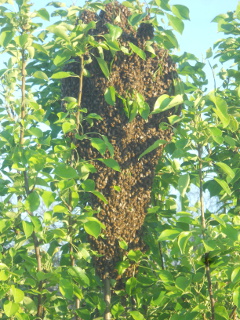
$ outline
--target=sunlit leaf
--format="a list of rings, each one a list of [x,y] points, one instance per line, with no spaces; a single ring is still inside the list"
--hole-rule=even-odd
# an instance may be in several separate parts
[[[117,161],[113,159],[109,158],[107,159],[97,159],[102,162],[107,166],[110,168],[111,168],[116,171],[119,171],[120,173],[121,169]]]
[[[181,175],[178,181],[178,187],[181,195],[183,198],[187,190],[190,183],[190,178],[189,174],[184,174],[182,175]]]
[[[64,297],[68,299],[72,299],[73,295],[73,285],[70,280],[70,279],[61,278],[59,284],[59,290],[60,292]]]
[[[105,60],[99,57],[96,57],[96,59],[103,73],[107,79],[108,79],[110,75],[107,63]]]
[[[187,7],[183,5],[173,5],[171,8],[171,10],[179,19],[190,20],[189,15],[189,11],[188,7]]]
[[[158,241],[173,240],[177,237],[182,230],[178,229],[180,230],[174,229],[167,229],[162,232],[161,233],[158,239]]]
[[[25,201],[25,206],[26,210],[31,211],[29,212],[33,212],[38,209],[38,208],[40,204],[40,199],[38,193],[35,191],[34,191],[30,193],[27,197]]]
[[[129,42],[129,45],[133,52],[137,54],[138,56],[144,60],[146,59],[146,55],[144,51],[135,45],[131,42]]]
[[[179,20],[179,18],[169,14],[167,14],[167,16],[169,20],[169,26],[170,24],[173,28],[175,30],[181,34],[182,34],[182,33],[184,29],[184,24],[180,18]]]
[[[19,304],[11,301],[6,300],[8,301],[5,301],[3,305],[3,309],[7,317],[13,317],[11,316],[15,315],[19,308]]]
[[[101,233],[101,226],[99,222],[95,221],[88,221],[84,224],[84,228],[87,233],[97,239],[98,237]]]
[[[232,193],[230,188],[226,181],[216,178],[214,178],[215,182],[216,180],[217,182],[228,195],[232,195],[230,194]]]
[[[156,141],[142,153],[139,157],[140,160],[144,155],[145,155],[149,153],[157,148],[162,145],[166,144],[167,142],[166,140],[162,140],[160,139]]]
[[[113,106],[114,105],[116,100],[115,93],[115,88],[112,86],[110,86],[110,87],[106,89],[104,96],[105,100],[108,104]]]

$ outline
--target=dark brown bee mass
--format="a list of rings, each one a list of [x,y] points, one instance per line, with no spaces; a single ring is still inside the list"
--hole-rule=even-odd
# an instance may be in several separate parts
[[[123,104],[121,99],[117,98],[114,106],[107,104],[104,98],[105,91],[109,86],[113,86],[118,94],[125,98],[130,97],[133,92],[137,92],[141,94],[152,110],[156,99],[163,94],[172,94],[173,80],[176,76],[175,67],[166,50],[158,47],[154,42],[152,46],[155,51],[156,57],[146,51],[146,60],[141,59],[137,54],[126,55],[119,50],[113,58],[110,51],[104,50],[105,60],[109,63],[113,59],[109,80],[104,76],[95,58],[85,67],[90,73],[91,77],[84,77],[81,107],[87,109],[89,113],[97,113],[103,119],[96,121],[92,127],[86,121],[82,123],[83,133],[96,132],[106,136],[114,148],[114,159],[120,164],[121,172],[114,171],[98,161],[92,161],[98,172],[93,174],[91,178],[95,180],[96,190],[101,191],[108,201],[107,205],[94,196],[91,200],[93,208],[102,207],[96,217],[105,224],[104,238],[91,239],[92,247],[102,255],[95,260],[97,272],[103,277],[108,272],[112,278],[116,278],[116,263],[122,260],[124,252],[119,245],[119,241],[123,239],[128,243],[128,250],[144,249],[141,230],[150,200],[150,196],[154,175],[154,170],[163,150],[163,146],[156,149],[139,160],[139,155],[143,152],[157,140],[162,139],[170,141],[172,134],[172,129],[159,130],[159,124],[167,121],[167,116],[171,115],[175,110],[168,111],[150,116],[146,122],[139,114],[130,122],[123,110]],[[97,21],[97,28],[90,31],[97,41],[101,41],[101,35],[109,32],[105,24],[109,23],[120,26],[123,31],[119,41],[120,45],[129,49],[129,41],[144,50],[147,41],[153,37],[154,27],[147,21],[141,23],[137,31],[128,23],[128,18],[131,14],[128,8],[116,2],[112,2],[106,5],[105,10],[98,15],[90,11],[85,11],[80,18],[85,24],[93,20]],[[100,153],[92,147],[88,139],[79,141],[78,152],[81,159],[91,160],[101,157]],[[63,81],[63,96],[72,96],[77,97],[79,85],[78,78],[68,78]],[[68,64],[67,69],[79,74],[81,66],[79,62]],[[120,187],[120,191],[115,190],[114,186]],[[100,135],[91,134],[92,138]]]

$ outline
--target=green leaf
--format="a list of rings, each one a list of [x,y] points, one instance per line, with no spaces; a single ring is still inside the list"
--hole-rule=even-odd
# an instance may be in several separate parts
[[[12,286],[11,290],[14,298],[14,302],[17,302],[15,303],[21,302],[24,298],[24,292],[21,290],[13,286]]]
[[[109,158],[107,159],[97,159],[100,161],[104,163],[107,167],[111,168],[116,171],[121,172],[121,169],[117,161],[113,159]]]
[[[77,171],[73,168],[62,163],[57,165],[56,168],[53,173],[60,177],[64,179],[71,179],[78,178],[78,175]]]
[[[105,60],[99,57],[95,57],[103,73],[108,80],[110,75],[109,71],[108,66]]]
[[[180,250],[182,254],[185,254],[187,244],[192,233],[189,231],[185,231],[181,233],[178,238],[178,245]]]
[[[181,35],[182,33],[184,28],[184,24],[181,19],[180,19],[177,17],[173,16],[169,14],[167,14],[167,16],[169,20],[169,25],[173,27],[173,29],[180,33]]]
[[[144,51],[135,45],[131,42],[129,42],[129,45],[133,52],[137,54],[138,56],[144,60],[146,60],[146,55]]]
[[[51,32],[52,33],[54,33],[57,37],[61,37],[60,38],[65,40],[70,43],[70,39],[66,33],[66,28],[62,26],[59,25],[57,26],[52,25],[52,26],[47,27],[47,30]]]
[[[234,282],[238,282],[240,279],[240,267],[238,267],[234,269],[231,275],[231,280],[234,284]]]
[[[240,287],[237,287],[233,292],[233,303],[235,304],[237,308],[240,308]]]
[[[25,307],[27,310],[28,311],[31,313],[35,313],[37,310],[37,308],[35,302],[29,297],[25,296],[23,300],[23,303]]]
[[[207,59],[212,57],[213,54],[211,46],[206,52],[206,57]]]
[[[104,96],[105,100],[108,104],[113,106],[114,105],[116,100],[115,93],[115,88],[112,86],[110,86],[110,87],[106,89]]]
[[[157,99],[154,105],[153,110],[151,114],[156,114],[165,111],[183,103],[183,96],[184,95],[180,94],[172,98],[168,95],[167,94],[163,94]]]
[[[107,148],[105,143],[102,139],[98,138],[91,138],[91,145],[100,152],[101,155],[104,155],[106,151],[106,147]]]
[[[226,128],[230,122],[230,117],[228,113],[228,107],[227,102],[223,99],[217,96],[216,97],[214,93],[210,93],[209,97],[211,101],[215,104],[216,108],[213,108],[214,111],[217,115],[221,121],[223,125],[224,128]]]
[[[180,234],[181,230],[179,229],[180,230],[174,229],[167,229],[162,232],[161,233],[158,239],[158,241],[173,240]]]
[[[43,9],[38,9],[40,10],[36,11],[38,16],[45,20],[49,21],[50,20],[50,16],[48,11],[44,8],[41,8]]]
[[[81,281],[79,281],[81,286],[88,287],[90,285],[90,281],[87,275],[86,274],[85,270],[79,267],[75,266],[73,267],[68,268],[68,273],[75,278],[79,279]]]
[[[40,199],[38,193],[35,191],[34,191],[30,193],[27,197],[24,204],[26,209],[27,210],[31,212],[31,213],[38,209],[40,205]]]
[[[1,31],[0,38],[0,46],[7,47],[8,45],[12,40],[14,36],[14,32],[12,31]]]
[[[229,319],[228,313],[225,307],[224,306],[220,306],[219,305],[215,306],[215,313],[218,317],[219,314],[220,318],[219,320],[222,319],[230,320]],[[218,319],[217,317],[216,319]]]
[[[31,222],[26,221],[22,221],[23,230],[26,237],[27,238],[31,236],[33,231],[34,230],[33,225]]]
[[[58,72],[53,74],[51,78],[54,79],[61,79],[71,77],[79,77],[79,76],[72,72],[65,72],[61,71],[63,72]]]
[[[214,240],[205,240],[207,241],[202,240],[205,250],[205,252],[207,252],[214,251],[216,248],[216,241]]]
[[[62,295],[66,298],[68,299],[72,299],[73,295],[73,285],[70,280],[71,279],[67,279],[61,278],[59,284],[59,290]]]
[[[7,281],[10,275],[10,272],[7,270],[0,270],[0,281]]]
[[[4,311],[6,315],[6,316],[11,317],[14,315],[15,315],[19,308],[19,304],[11,301],[5,301],[3,307]]]
[[[96,196],[106,204],[108,203],[107,199],[105,197],[101,192],[97,191],[92,191],[90,192]]]
[[[231,180],[235,177],[235,172],[226,164],[222,162],[217,162],[216,165],[220,167],[227,175]]]
[[[228,185],[226,181],[218,179],[219,178],[214,178],[214,179],[222,188],[228,195],[231,195],[232,191],[231,193],[231,190]]]
[[[183,5],[173,5],[171,8],[172,13],[173,13],[180,19],[186,20],[190,20],[189,15],[189,11],[188,7],[187,7]]]
[[[108,136],[102,136],[103,140],[104,140],[105,144],[108,149],[110,153],[110,156],[113,157],[114,155],[114,147],[113,146],[109,141],[107,137]]]
[[[157,148],[161,145],[163,145],[167,143],[167,141],[166,140],[162,140],[160,139],[156,141],[142,153],[139,157],[140,160],[144,155],[145,155],[149,153]]]
[[[28,132],[32,135],[37,137],[38,138],[44,137],[43,136],[43,131],[41,129],[34,127],[30,127],[32,128],[28,129]]]
[[[30,35],[26,33],[23,34],[14,38],[17,44],[18,45],[22,48],[24,48],[24,47],[28,41],[29,40],[31,39]]]
[[[170,272],[166,270],[162,270],[159,272],[159,276],[162,281],[167,284],[174,283],[174,279],[171,273],[172,272]]]
[[[128,20],[132,26],[134,26],[144,19],[146,17],[147,13],[145,12],[141,14],[136,13],[132,14],[128,19]]]
[[[134,320],[145,320],[144,316],[138,311],[129,311],[128,313],[131,315]]]
[[[37,232],[42,231],[42,225],[40,219],[36,216],[30,216],[30,218],[34,228],[34,231]]]
[[[128,243],[122,239],[123,240],[120,240],[118,241],[120,248],[124,249],[122,250],[127,250],[128,248]]]
[[[85,181],[81,183],[81,187],[84,188],[82,189],[88,192],[96,190],[95,189],[95,184],[94,180],[90,179],[89,179],[85,180]]]
[[[142,252],[139,250],[137,250],[133,251],[135,250],[130,250],[127,256],[128,256],[129,259],[134,261],[137,262],[141,259],[142,255]]]
[[[84,228],[87,233],[97,239],[98,237],[101,233],[101,226],[99,222],[95,221],[88,221],[84,224]]]
[[[137,286],[137,279],[134,277],[129,278],[126,282],[126,290],[127,294],[131,296],[132,294],[133,289]]]
[[[178,188],[180,193],[183,198],[185,194],[190,183],[190,175],[188,174],[184,174],[183,176],[182,174],[178,180]]]
[[[111,40],[114,41],[118,39],[121,35],[122,34],[122,30],[119,26],[113,25],[109,23],[104,24],[106,25],[109,30],[109,33],[111,37]]]
[[[177,287],[183,291],[184,292],[185,292],[187,288],[190,284],[191,281],[187,278],[182,276],[178,277],[176,279],[176,287]]]
[[[56,198],[56,194],[50,191],[44,190],[41,195],[42,198],[44,203],[46,206],[47,207],[48,207],[54,202]]]
[[[48,77],[44,72],[40,71],[36,71],[35,73],[34,71],[33,77],[40,79],[42,79],[48,81],[49,80]]]

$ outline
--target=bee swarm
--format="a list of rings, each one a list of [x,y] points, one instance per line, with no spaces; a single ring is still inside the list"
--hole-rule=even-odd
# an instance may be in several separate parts
[[[124,112],[121,99],[117,98],[114,106],[107,104],[104,98],[104,93],[109,86],[113,86],[119,95],[126,98],[130,92],[136,91],[142,95],[152,111],[156,99],[163,94],[170,94],[173,87],[173,79],[177,77],[174,65],[166,50],[159,48],[154,42],[152,46],[157,56],[152,57],[151,53],[146,52],[146,60],[141,59],[137,54],[126,55],[120,50],[114,56],[109,79],[104,76],[95,58],[85,67],[92,76],[84,77],[82,95],[81,108],[87,108],[89,113],[95,113],[101,116],[102,120],[96,120],[91,128],[85,120],[82,125],[84,133],[96,132],[106,136],[114,148],[114,159],[120,164],[121,172],[114,171],[98,161],[93,162],[97,170],[91,177],[96,182],[96,190],[100,191],[108,199],[108,204],[104,204],[97,197],[92,196],[91,203],[94,208],[101,207],[101,211],[97,214],[97,218],[105,224],[104,237],[96,239],[91,237],[92,248],[102,255],[95,259],[96,269],[102,278],[108,272],[112,278],[117,278],[116,263],[122,260],[125,251],[119,247],[119,241],[123,239],[128,243],[128,250],[144,249],[141,230],[150,200],[150,196],[154,175],[154,170],[163,150],[162,145],[139,160],[139,155],[142,153],[158,139],[171,140],[172,132],[170,128],[166,130],[160,130],[158,125],[162,122],[167,122],[167,117],[176,111],[172,109],[165,112],[149,116],[146,122],[139,114],[130,122]],[[128,22],[128,18],[131,14],[128,8],[116,2],[111,2],[105,6],[105,11],[101,11],[99,15],[90,11],[83,12],[81,19],[85,24],[93,20],[97,22],[96,29],[90,31],[97,41],[101,41],[101,35],[108,32],[105,23],[109,23],[120,26],[123,31],[119,39],[120,45],[129,48],[128,40],[143,50],[147,41],[153,37],[154,28],[146,19],[136,31]],[[80,159],[91,160],[101,157],[100,153],[92,147],[89,139],[79,141],[78,151]],[[75,78],[63,79],[62,92],[64,96],[73,96],[77,98],[79,87],[79,79]],[[67,65],[67,70],[80,74],[80,62],[75,62]],[[105,61],[110,62],[112,58],[110,51],[104,50]],[[127,276],[132,275],[129,270]],[[120,187],[117,191],[114,186]]]

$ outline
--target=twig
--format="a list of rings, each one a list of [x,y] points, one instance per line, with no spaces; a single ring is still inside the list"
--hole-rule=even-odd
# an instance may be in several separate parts
[[[81,111],[80,113],[81,105],[82,95],[83,83],[83,79],[84,63],[84,59],[82,55],[80,58],[80,66],[79,83],[79,89],[77,103],[77,112],[76,116],[77,128],[77,132],[79,133],[80,124],[81,116],[80,117]]]
[[[105,274],[104,285],[104,300],[106,304],[106,306],[104,316],[104,320],[111,320],[111,314],[110,310],[111,306],[111,293],[110,278],[108,273]]]
[[[216,85],[216,81],[214,71],[210,62],[208,60],[208,63],[211,69],[213,77],[214,85],[214,89],[216,92],[217,86]]]

